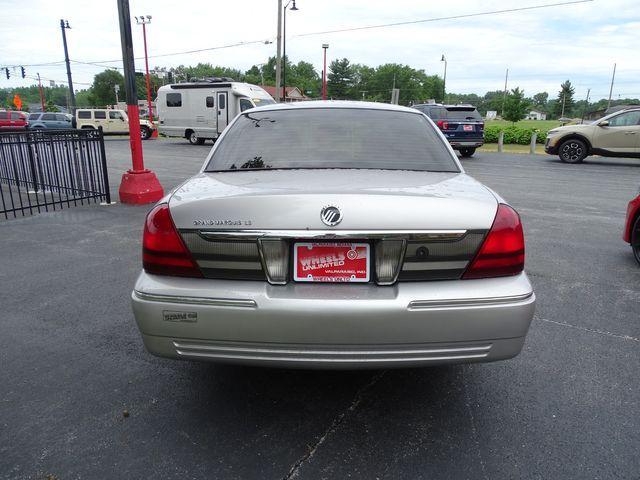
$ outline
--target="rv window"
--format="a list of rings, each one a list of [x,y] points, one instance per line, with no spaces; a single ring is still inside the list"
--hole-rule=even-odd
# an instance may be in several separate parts
[[[78,111],[78,118],[83,119],[90,119],[91,117],[91,112],[89,111]]]
[[[100,111],[96,110],[95,112],[94,110],[94,119],[106,119],[106,111]]]
[[[242,112],[246,110],[254,107],[254,105],[247,99],[242,98],[241,100],[240,98],[240,111]]]
[[[206,99],[206,107],[209,108],[213,108],[214,106],[214,97],[212,96],[207,96]]]
[[[226,107],[226,98],[224,94],[220,94],[218,103],[219,109],[225,109]]]
[[[169,107],[182,107],[181,93],[167,93],[166,98],[166,106]]]

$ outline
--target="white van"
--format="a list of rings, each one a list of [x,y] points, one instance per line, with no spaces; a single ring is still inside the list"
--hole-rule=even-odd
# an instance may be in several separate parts
[[[76,111],[76,120],[78,129],[97,129],[101,127],[105,135],[129,135],[129,125],[127,113],[123,110],[115,109],[89,109],[81,108]],[[155,126],[147,120],[140,119],[141,138],[144,140],[151,138]]]
[[[246,109],[258,106],[275,103],[271,96],[261,87],[246,83],[236,82],[231,79],[224,77],[207,79],[194,82],[167,85],[159,88],[156,102],[159,119],[158,126],[158,131],[166,136],[187,138],[191,144],[203,144],[206,139],[215,140],[235,116]]]

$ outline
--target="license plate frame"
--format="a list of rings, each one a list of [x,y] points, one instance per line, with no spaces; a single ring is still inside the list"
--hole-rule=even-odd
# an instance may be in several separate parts
[[[366,283],[370,281],[371,275],[371,247],[369,243],[361,242],[302,242],[293,243],[293,278],[294,282],[318,283]]]

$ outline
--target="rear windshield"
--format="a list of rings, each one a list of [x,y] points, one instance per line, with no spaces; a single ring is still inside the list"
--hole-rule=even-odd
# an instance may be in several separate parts
[[[411,113],[364,109],[327,108],[257,112],[241,114],[216,148],[205,171],[226,171],[240,169],[328,169],[333,168],[356,169],[379,169],[458,172],[458,168],[447,147],[435,130],[423,116]]]
[[[477,120],[481,122],[482,118],[478,111],[474,108],[447,108],[447,120]]]

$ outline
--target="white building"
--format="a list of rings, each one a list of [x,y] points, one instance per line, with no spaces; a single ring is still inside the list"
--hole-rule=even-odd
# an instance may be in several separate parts
[[[532,110],[526,115],[525,119],[528,120],[546,120],[546,113],[540,112],[541,111]]]

